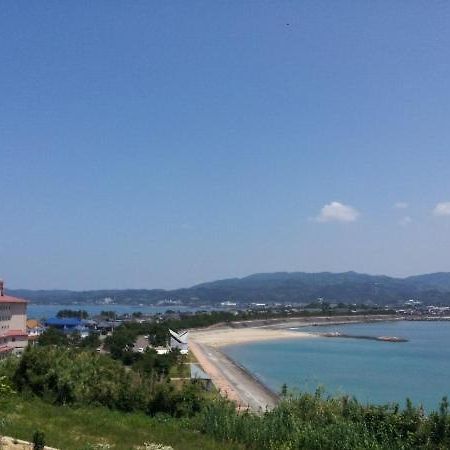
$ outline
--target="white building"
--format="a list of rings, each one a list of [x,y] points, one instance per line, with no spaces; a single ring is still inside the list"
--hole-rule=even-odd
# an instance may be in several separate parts
[[[188,337],[188,331],[186,331],[178,333],[170,329],[169,328],[170,336],[170,346],[172,350],[177,349],[179,349],[181,354],[186,354],[189,352]]]
[[[0,280],[0,359],[12,354],[22,354],[28,343],[28,337],[26,323],[27,317],[26,313],[27,307],[27,303],[25,300],[5,295],[3,281]]]
[[[155,347],[154,349],[158,355],[161,355],[168,354],[170,350],[168,347],[158,346],[160,347]]]

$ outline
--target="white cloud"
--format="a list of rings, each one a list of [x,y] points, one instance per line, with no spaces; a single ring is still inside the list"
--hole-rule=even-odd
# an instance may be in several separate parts
[[[401,220],[400,218],[399,224],[402,226],[406,226],[410,224],[413,221],[411,217],[409,216],[404,216]]]
[[[398,202],[394,204],[394,208],[399,209],[405,209],[409,207],[408,203],[404,202]]]
[[[436,216],[450,216],[450,202],[441,202],[437,204],[433,211],[433,214]]]
[[[359,212],[354,208],[352,206],[346,205],[336,201],[334,201],[324,206],[315,220],[319,222],[328,222],[332,221],[343,222],[352,222],[356,220],[359,216]]]

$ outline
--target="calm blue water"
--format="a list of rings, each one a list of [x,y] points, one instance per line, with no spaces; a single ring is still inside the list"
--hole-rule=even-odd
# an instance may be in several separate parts
[[[436,408],[443,395],[450,395],[450,322],[385,322],[385,323],[311,327],[297,329],[301,331],[339,331],[347,334],[403,337],[410,340],[405,343],[394,343],[342,338],[326,338],[274,341],[224,347],[225,352],[232,358],[255,374],[268,386],[277,392],[285,381],[290,388],[312,392],[319,386],[323,386],[328,394],[353,394],[359,401],[379,403],[399,402],[403,407],[406,397],[411,398],[415,404],[422,404],[428,412]]]
[[[162,313],[170,310],[183,312],[201,310],[207,309],[203,307],[199,308],[174,305],[170,306],[145,306],[123,305],[116,304],[110,305],[86,304],[62,304],[58,305],[44,304],[37,304],[29,303],[27,309],[29,318],[47,318],[56,316],[57,312],[64,309],[79,310],[86,310],[91,315],[95,315],[100,314],[101,311],[114,311],[119,314],[131,314],[134,312],[151,313],[149,314]]]

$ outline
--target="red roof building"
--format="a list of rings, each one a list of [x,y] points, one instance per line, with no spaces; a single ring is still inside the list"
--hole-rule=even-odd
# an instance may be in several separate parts
[[[26,300],[10,296],[6,295],[0,295],[0,303],[28,303]]]
[[[0,279],[0,359],[12,353],[17,354],[22,353],[28,344],[28,340],[26,324],[27,314],[27,301],[19,298],[9,296],[4,294],[4,284]]]

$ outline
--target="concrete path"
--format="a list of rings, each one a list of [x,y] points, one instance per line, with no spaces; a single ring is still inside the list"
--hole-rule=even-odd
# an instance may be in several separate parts
[[[229,358],[217,349],[192,340],[190,342],[190,350],[192,351],[205,372],[210,376],[216,388],[220,391],[222,395],[236,402],[238,409],[249,409],[254,412],[262,412],[273,409],[279,401],[279,397],[267,388],[260,382],[243,368],[239,366]]]

